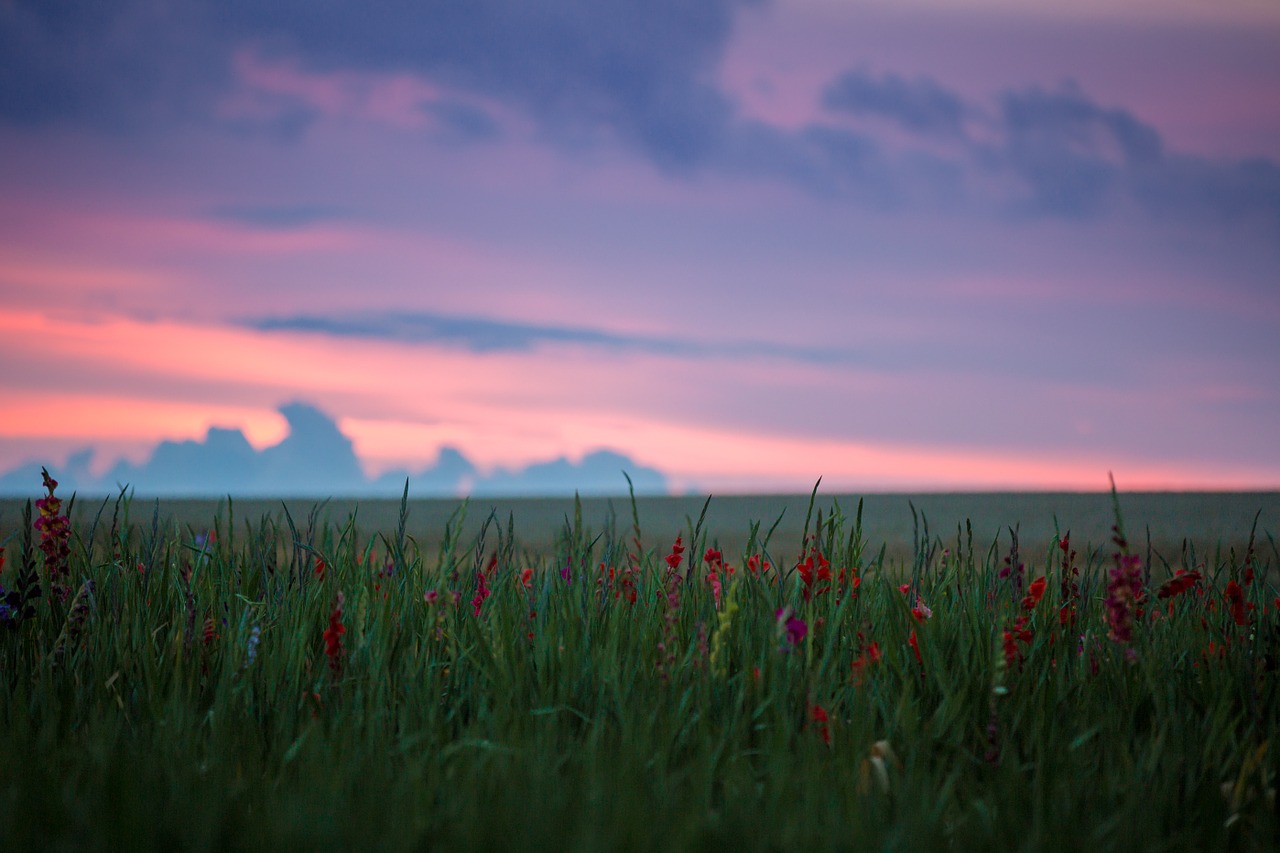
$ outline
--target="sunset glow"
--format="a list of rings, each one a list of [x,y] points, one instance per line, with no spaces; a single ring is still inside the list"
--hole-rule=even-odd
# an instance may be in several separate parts
[[[511,4],[509,27],[460,12],[450,39],[435,33],[430,10],[383,21],[342,4],[296,20],[202,6],[149,24],[185,47],[110,43],[74,4],[55,22],[25,1],[0,7],[0,28],[15,35],[7,62],[31,84],[0,104],[0,475],[66,464],[76,450],[92,448],[95,476],[123,457],[138,465],[164,440],[201,451],[209,428],[239,431],[255,453],[280,444],[303,422],[280,407],[300,402],[354,451],[365,477],[430,468],[450,448],[486,474],[608,449],[663,475],[669,492],[740,491],[866,490],[1105,489],[1109,471],[1129,489],[1272,489],[1280,487],[1280,338],[1280,16],[1265,2],[1013,4],[714,0],[686,20],[622,0],[551,21]],[[75,31],[92,69],[50,34]],[[123,3],[137,20],[151,20],[147,4]]]

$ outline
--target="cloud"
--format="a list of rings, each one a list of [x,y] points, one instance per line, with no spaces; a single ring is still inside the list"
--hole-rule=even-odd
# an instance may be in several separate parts
[[[218,128],[296,132],[325,111],[422,130],[424,142],[491,144],[505,140],[513,114],[532,120],[538,138],[566,150],[622,142],[673,176],[707,172],[786,182],[816,196],[876,210],[1088,219],[1135,211],[1149,218],[1280,223],[1280,165],[1273,160],[1236,161],[1183,155],[1169,150],[1157,129],[1124,107],[1103,105],[1076,86],[1010,88],[983,101],[965,97],[936,79],[859,67],[833,76],[820,93],[824,117],[797,131],[743,118],[714,76],[739,12],[759,0],[604,0],[546,5],[509,0],[399,2],[372,7],[354,0],[201,1],[186,3],[15,0],[0,5],[0,78],[14,83],[0,88],[0,123],[30,127],[57,123],[124,131],[185,123]],[[242,94],[248,114],[219,111]]]
[[[18,0],[0,6],[0,77],[17,83],[0,89],[0,120],[20,124],[67,121],[116,127],[209,113],[216,97],[227,94],[234,79],[233,56],[247,45],[299,61],[304,69],[415,74],[524,108],[550,137],[565,133],[572,139],[604,129],[639,147],[665,168],[685,168],[709,154],[732,112],[728,99],[708,81],[729,36],[736,10],[757,0],[604,0],[546,5],[507,0],[397,2],[374,7],[351,0],[258,2],[217,0],[173,5],[131,0],[117,2]],[[495,129],[491,118],[463,105],[448,102],[435,108],[449,127],[473,137],[490,138]]]
[[[847,71],[829,83],[822,93],[822,104],[827,110],[886,118],[914,133],[959,136],[964,134],[963,122],[970,108],[960,96],[927,78],[908,79],[892,73],[876,75],[865,69]]]
[[[823,104],[833,119],[873,116],[893,121],[906,140],[885,140],[872,129],[850,130],[839,125],[819,122],[787,138],[774,138],[769,147],[755,146],[774,158],[778,172],[793,175],[799,184],[824,187],[853,201],[900,208],[932,206],[939,200],[966,197],[959,210],[1081,220],[1102,218],[1127,207],[1154,219],[1199,222],[1253,220],[1280,226],[1280,164],[1265,158],[1243,161],[1192,156],[1170,151],[1157,129],[1126,109],[1100,104],[1071,81],[1052,89],[1037,87],[1006,90],[995,95],[993,107],[967,99],[928,77],[912,79],[855,68],[835,77],[824,89]],[[939,154],[935,142],[948,142]]]
[[[371,480],[364,476],[352,444],[329,415],[307,403],[293,402],[278,408],[288,423],[288,434],[278,444],[256,451],[239,429],[211,427],[202,441],[160,442],[141,465],[120,460],[101,478],[91,474],[92,449],[74,453],[63,466],[45,465],[61,483],[65,493],[114,494],[124,485],[145,496],[270,496],[275,497],[398,496],[407,477],[416,496],[515,495],[626,494],[625,470],[631,476],[638,494],[665,494],[669,490],[663,473],[637,464],[624,455],[606,449],[590,453],[578,464],[562,458],[514,469],[501,469],[484,476],[457,448],[443,447],[435,463],[418,471],[396,470]],[[29,495],[39,483],[39,463],[0,472],[0,494]]]
[[[872,353],[852,348],[798,346],[758,340],[690,340],[673,336],[626,334],[599,328],[522,323],[469,316],[459,316],[422,312],[369,312],[338,317],[322,315],[287,315],[241,320],[243,327],[266,332],[303,332],[338,337],[448,346],[476,353],[523,352],[550,345],[568,345],[618,352],[631,351],[657,355],[698,358],[721,357],[778,359],[818,364],[868,362]]]

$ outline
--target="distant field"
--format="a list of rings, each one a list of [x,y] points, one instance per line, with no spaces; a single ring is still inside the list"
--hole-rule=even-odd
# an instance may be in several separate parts
[[[258,501],[226,504],[185,501],[150,506],[140,499],[113,525],[111,503],[78,501],[69,524],[58,496],[44,498],[29,529],[6,540],[0,595],[0,810],[5,850],[485,850],[1030,850],[1275,851],[1280,779],[1280,587],[1275,583],[1277,495],[1121,495],[1131,549],[1111,545],[1112,495],[871,495],[857,529],[854,498],[819,496],[802,551],[808,496],[713,499],[699,535],[676,538],[704,507],[696,498],[639,501],[643,545],[634,550],[628,501],[587,501],[564,536],[555,531],[580,511],[571,500],[477,501],[444,545],[433,547],[458,502],[414,501],[404,526],[419,545],[399,541],[397,502],[344,503],[314,504]],[[782,516],[768,549],[746,547],[754,520],[766,528]],[[472,537],[492,510],[513,526]],[[1243,546],[1259,510],[1260,548],[1248,555]],[[15,534],[20,506],[4,505],[4,528]],[[1009,554],[1008,525],[1021,526],[1021,551]],[[1199,541],[1195,555],[1178,553],[1183,535]],[[1052,543],[1055,514],[1071,541]],[[1146,527],[1160,551],[1147,561]],[[954,532],[969,517],[974,540]]]
[[[1015,493],[873,494],[862,497],[864,537],[872,549],[884,544],[891,558],[910,554],[914,530],[947,547],[969,521],[976,546],[987,548],[997,538],[1007,548],[1010,526],[1018,529],[1022,548],[1036,554],[1051,544],[1056,522],[1082,548],[1108,546],[1112,521],[1111,495],[1101,493]],[[1145,548],[1148,529],[1154,547],[1172,561],[1187,538],[1204,554],[1216,547],[1243,549],[1257,516],[1258,546],[1271,554],[1267,534],[1280,535],[1280,492],[1192,493],[1121,493],[1120,500],[1126,526],[1135,545]],[[732,554],[745,547],[751,521],[761,521],[761,536],[779,519],[773,543],[797,551],[810,495],[712,496],[704,521],[709,540]],[[257,498],[231,501],[237,528],[266,514],[282,519],[285,506],[300,527],[317,507],[317,520],[340,524],[355,512],[362,533],[387,532],[398,526],[400,501],[383,499],[277,500]],[[521,546],[544,552],[575,509],[573,498],[479,498],[468,503],[462,532],[472,536],[492,511],[505,525],[509,517]],[[640,497],[636,500],[646,547],[662,548],[700,515],[707,497]],[[438,545],[449,518],[462,506],[458,499],[410,499],[407,530],[424,549]],[[229,505],[225,499],[162,499],[159,505],[162,522],[203,529],[217,516],[226,519]],[[598,532],[614,517],[620,530],[631,528],[631,506],[628,497],[582,499],[583,524]],[[860,496],[819,493],[813,507],[828,514],[836,504],[852,521]],[[0,540],[11,532],[20,519],[22,500],[4,499],[0,501]],[[103,498],[78,500],[76,520],[87,523],[103,505]],[[137,497],[131,507],[133,522],[149,522],[156,503]],[[113,502],[107,501],[103,515],[109,522]]]

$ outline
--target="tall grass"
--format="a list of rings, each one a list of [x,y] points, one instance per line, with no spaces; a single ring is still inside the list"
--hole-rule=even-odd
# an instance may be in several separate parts
[[[512,536],[512,520],[490,516],[477,535],[462,539],[464,503],[430,555],[400,528],[370,535],[352,518],[236,517],[230,501],[206,529],[168,527],[154,510],[140,525],[125,498],[66,524],[66,572],[50,578],[44,534],[30,517],[6,544],[0,658],[0,834],[6,849],[113,849],[299,847],[600,849],[738,847],[745,849],[1275,849],[1276,660],[1280,615],[1270,562],[1253,549],[1208,563],[1184,548],[1183,565],[1153,567],[1130,556],[1119,523],[1115,558],[1076,557],[1068,540],[1000,548],[922,538],[912,563],[888,564],[862,528],[860,512],[812,505],[802,542],[779,542],[745,519],[742,542],[708,541],[699,518],[682,530],[645,531],[640,515],[596,531],[567,516],[551,552],[530,553]],[[1117,635],[1115,572],[1140,565],[1126,596],[1132,632]]]

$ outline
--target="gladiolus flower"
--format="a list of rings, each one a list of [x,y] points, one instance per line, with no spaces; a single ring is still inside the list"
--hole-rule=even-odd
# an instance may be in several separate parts
[[[1021,606],[1023,610],[1028,611],[1034,610],[1043,596],[1046,588],[1046,578],[1042,576],[1031,583],[1026,593],[1021,602]]]
[[[807,624],[802,620],[794,616],[790,607],[783,607],[776,611],[775,617],[779,633],[789,647],[798,646],[804,639],[807,633]]]
[[[852,667],[855,683],[860,684],[862,683],[867,668],[881,659],[882,653],[878,643],[872,642],[859,654],[858,658],[853,661]]]
[[[1174,577],[1164,583],[1157,592],[1157,598],[1162,599],[1167,599],[1175,597],[1193,588],[1203,579],[1199,572],[1179,569]]]
[[[682,557],[685,547],[682,543],[682,537],[679,535],[673,544],[672,551],[665,559],[670,571],[677,571],[684,557]]]
[[[43,483],[48,494],[34,502],[41,515],[33,522],[33,528],[40,533],[40,549],[44,554],[46,568],[49,574],[51,590],[64,603],[70,595],[70,588],[66,582],[70,552],[70,526],[68,517],[60,513],[62,500],[54,495],[58,483],[48,473],[47,469],[42,468]]]
[[[1224,595],[1231,617],[1237,626],[1247,626],[1246,605],[1243,590],[1235,581],[1230,581],[1227,585]]]
[[[473,616],[479,617],[484,601],[492,594],[487,584],[486,576],[484,572],[476,572],[477,586],[477,590],[476,594],[470,602],[473,609]]]
[[[1109,629],[1108,635],[1111,640],[1126,646],[1132,642],[1133,623],[1136,609],[1141,597],[1141,581],[1140,559],[1135,555],[1117,554],[1114,567],[1110,571],[1105,604]]]
[[[331,612],[328,626],[324,632],[325,652],[330,668],[335,675],[341,672],[343,652],[342,635],[345,631],[345,627],[342,623],[343,610],[345,602],[344,594],[340,590],[336,596],[334,608]]]
[[[810,714],[811,720],[813,721],[815,729],[826,745],[830,746],[831,742],[831,738],[829,726],[829,714],[821,705],[815,704],[811,707]]]
[[[912,616],[919,622],[923,622],[932,617],[933,611],[928,607],[920,596],[918,596],[916,606],[912,608]]]

